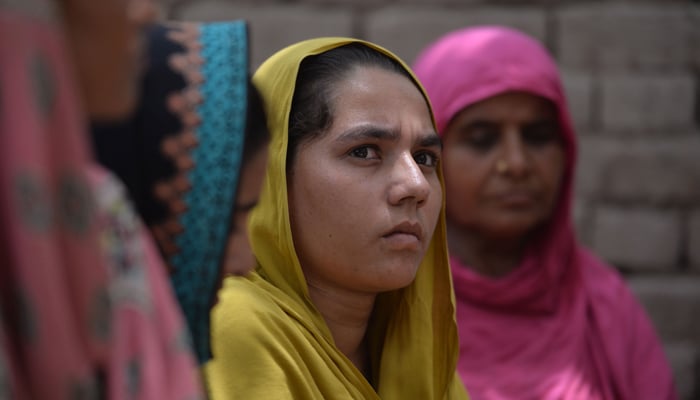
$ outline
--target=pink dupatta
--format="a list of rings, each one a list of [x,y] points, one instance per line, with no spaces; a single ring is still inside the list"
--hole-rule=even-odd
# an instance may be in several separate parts
[[[655,400],[676,398],[671,372],[658,339],[644,311],[625,285],[618,273],[580,246],[575,237],[571,219],[571,209],[576,151],[576,140],[556,65],[542,45],[531,38],[512,29],[497,27],[478,27],[459,30],[446,35],[423,51],[415,63],[414,70],[426,89],[433,105],[439,131],[443,131],[452,118],[465,107],[492,96],[509,91],[523,91],[549,99],[557,106],[567,161],[562,193],[552,219],[541,234],[531,245],[520,266],[510,274],[500,279],[493,279],[479,275],[452,256],[451,260],[457,303],[457,316],[460,339],[459,372],[473,400],[574,399],[590,399]]]

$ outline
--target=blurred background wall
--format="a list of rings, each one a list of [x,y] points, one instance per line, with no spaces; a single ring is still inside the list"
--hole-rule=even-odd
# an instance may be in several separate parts
[[[685,0],[514,0],[506,1],[460,0],[163,0],[164,14],[168,19],[206,21],[245,18],[251,23],[253,69],[280,47],[315,36],[354,36],[382,44],[410,63],[425,45],[447,31],[475,24],[500,24],[518,28],[540,39],[553,52],[561,68],[581,144],[577,183],[576,221],[581,240],[621,270],[652,318],[665,345],[683,399],[700,399],[700,2]]]

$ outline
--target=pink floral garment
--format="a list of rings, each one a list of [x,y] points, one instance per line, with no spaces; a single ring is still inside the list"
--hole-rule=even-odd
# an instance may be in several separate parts
[[[186,344],[183,321],[169,289],[164,269],[138,220],[128,217],[130,210],[123,197],[103,175],[92,169],[91,155],[85,137],[85,118],[80,112],[73,75],[52,2],[28,0],[20,2],[3,2],[0,11],[0,398],[25,399],[85,399],[89,398],[190,399],[202,397],[193,356]]]
[[[100,230],[100,246],[107,254],[106,260],[111,272],[110,296],[113,305],[112,344],[109,363],[108,399],[200,399],[198,367],[193,354],[188,331],[172,290],[165,266],[151,237],[126,198],[126,189],[112,175],[94,166],[88,175],[94,185],[97,205],[100,212],[97,217]]]

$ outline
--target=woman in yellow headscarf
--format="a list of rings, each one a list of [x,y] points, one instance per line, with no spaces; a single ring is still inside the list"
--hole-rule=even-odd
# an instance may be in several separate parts
[[[263,94],[272,138],[266,178],[261,196],[250,218],[251,243],[259,264],[255,272],[246,277],[227,277],[212,316],[212,360],[206,367],[207,378],[213,399],[467,399],[467,395],[454,370],[458,351],[452,287],[446,246],[442,174],[439,165],[441,148],[426,95],[406,65],[393,54],[371,43],[345,38],[320,38],[297,43],[273,55],[258,70],[253,79]]]

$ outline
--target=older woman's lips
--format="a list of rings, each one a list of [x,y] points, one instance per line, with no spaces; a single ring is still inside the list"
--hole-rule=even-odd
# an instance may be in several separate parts
[[[534,204],[535,200],[534,196],[528,193],[522,192],[516,192],[510,193],[504,195],[498,196],[498,201],[502,204],[508,207],[519,208],[532,206]]]

